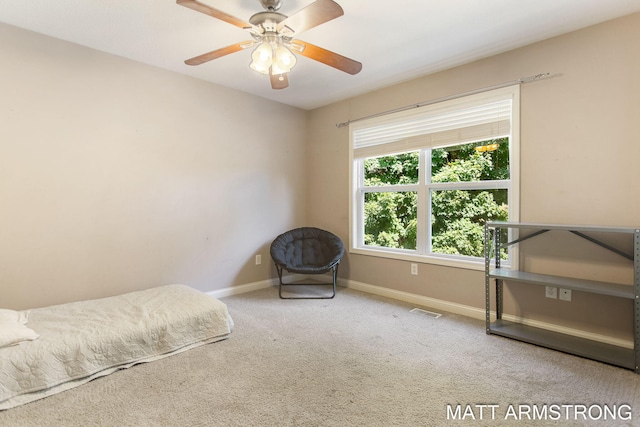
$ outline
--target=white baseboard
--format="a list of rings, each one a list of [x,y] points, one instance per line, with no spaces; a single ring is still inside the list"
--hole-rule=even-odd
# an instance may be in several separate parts
[[[432,298],[410,293],[382,287],[354,281],[340,279],[338,283],[342,286],[364,292],[402,301],[431,308],[478,319],[485,319],[485,310],[477,308]]]
[[[524,324],[525,325],[560,333],[586,339],[626,348],[631,349],[635,348],[632,340],[628,340],[620,339],[608,336],[565,327],[534,320],[523,318],[518,316],[503,314],[502,318],[507,321]],[[495,312],[491,312],[494,319],[495,317]]]
[[[344,287],[425,307],[435,310],[439,310],[472,318],[485,321],[486,314],[484,309],[464,305],[383,287],[345,279],[338,279],[338,285]],[[621,339],[556,325],[534,320],[527,319],[512,315],[504,314],[503,318],[509,321],[521,323],[530,326],[605,343],[632,349],[634,348],[633,341]],[[219,298],[245,293],[278,285],[278,278],[264,281],[230,287],[209,292],[206,294]],[[297,275],[285,276],[285,281],[298,280],[303,276]],[[495,313],[491,312],[492,318],[495,318]]]
[[[268,280],[230,287],[225,288],[208,292],[205,293],[216,298],[222,298],[227,296],[231,296],[267,288],[271,286],[277,285],[277,279]]]
[[[205,293],[216,298],[221,298],[240,294],[258,290],[274,286],[278,286],[279,282],[278,278],[277,278],[241,285],[234,286],[208,292]],[[292,274],[290,275],[283,275],[283,281],[286,283],[304,280],[306,276],[298,274]]]
[[[486,313],[484,309],[464,305],[436,299],[391,289],[353,281],[341,279],[339,285],[349,288],[414,304],[434,309],[482,320],[486,320]],[[565,327],[534,320],[526,319],[518,316],[503,314],[503,319],[513,322],[521,323],[529,326],[609,344],[631,349],[634,348],[633,341],[629,340],[620,339],[608,336]],[[495,319],[495,312],[491,312],[491,316]]]

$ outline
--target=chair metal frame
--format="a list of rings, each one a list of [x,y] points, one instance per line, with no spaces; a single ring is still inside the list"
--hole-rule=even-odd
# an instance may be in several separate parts
[[[281,299],[331,299],[335,297],[337,288],[337,277],[339,264],[345,252],[342,240],[334,234],[328,231],[313,227],[303,227],[290,230],[278,236],[271,244],[270,253],[276,267],[279,281],[279,287],[278,294]],[[299,260],[293,265],[290,256],[283,256],[283,250],[291,250],[291,245],[295,242],[310,240],[315,240],[326,243],[333,252],[322,252],[326,259],[321,261],[319,266],[313,264],[307,265],[301,264]],[[283,288],[287,286],[332,286],[332,294],[316,296],[283,296]],[[332,279],[331,283],[301,281],[294,281],[287,283],[283,280],[283,273],[285,269],[288,273],[307,275],[323,275],[331,271]],[[297,252],[298,256],[304,256],[309,253],[304,252]]]
[[[332,299],[336,296],[337,280],[337,274],[339,265],[339,261],[331,267],[332,273],[332,283],[317,283],[299,282],[283,283],[283,273],[284,267],[276,263],[275,264],[279,279],[279,297],[282,299]],[[283,296],[282,291],[284,286],[332,286],[333,290],[331,296],[298,296],[294,297],[288,296]]]

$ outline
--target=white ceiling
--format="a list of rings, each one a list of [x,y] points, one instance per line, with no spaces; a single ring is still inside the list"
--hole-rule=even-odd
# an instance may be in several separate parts
[[[640,11],[640,0],[396,0],[385,2],[378,0],[337,0],[344,10],[343,16],[300,34],[295,37],[361,62],[364,68],[359,74],[352,76],[301,56],[289,77],[289,88],[278,91],[271,90],[268,78],[249,69],[250,51],[241,51],[195,67],[184,65],[184,60],[237,42],[252,39],[247,31],[178,5],[172,0],[0,0],[0,21],[12,25],[155,66],[304,109],[311,109],[408,79],[445,69],[628,14]],[[210,6],[247,21],[252,14],[263,10],[259,0],[199,0]],[[280,12],[290,16],[313,0],[284,0]],[[542,70],[530,70],[534,74]]]

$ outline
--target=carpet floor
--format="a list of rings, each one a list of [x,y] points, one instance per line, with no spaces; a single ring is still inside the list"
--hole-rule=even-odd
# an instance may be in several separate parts
[[[640,425],[640,376],[624,369],[500,337],[485,335],[484,322],[444,312],[439,319],[413,309],[413,305],[342,288],[334,300],[280,300],[275,287],[224,298],[236,325],[230,338],[155,362],[138,365],[60,394],[0,413],[1,426],[433,426],[456,425],[494,426]]]

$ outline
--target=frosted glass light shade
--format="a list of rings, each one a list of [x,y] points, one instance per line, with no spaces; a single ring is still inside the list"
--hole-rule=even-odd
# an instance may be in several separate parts
[[[292,68],[296,65],[297,60],[290,50],[285,47],[281,45],[275,51],[275,60],[272,65],[272,74],[282,74],[290,72]]]
[[[263,42],[253,51],[252,56],[252,62],[249,67],[254,70],[263,74],[268,74],[271,66],[273,62],[273,50],[271,46],[268,42]]]

